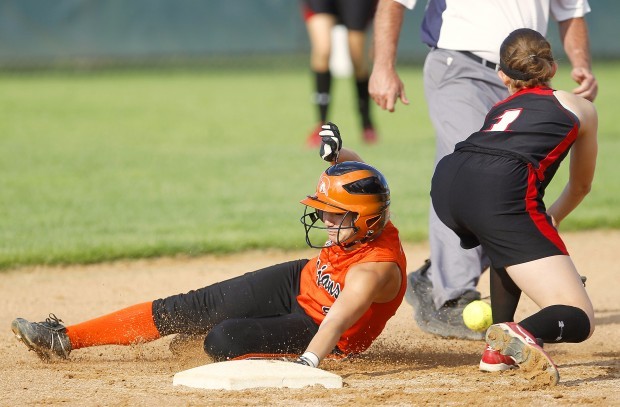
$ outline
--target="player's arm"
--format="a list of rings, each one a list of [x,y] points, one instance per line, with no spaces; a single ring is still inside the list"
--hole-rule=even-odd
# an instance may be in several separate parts
[[[320,326],[318,331],[311,341],[306,350],[317,356],[320,361],[334,349],[342,334],[354,324],[369,308],[373,302],[387,302],[395,298],[400,288],[401,282],[401,276],[399,268],[395,262],[373,262],[355,265],[348,271],[344,287],[342,291],[330,309]]]
[[[405,6],[393,0],[379,0],[374,20],[374,56],[373,69],[369,81],[369,93],[372,98],[383,110],[394,111],[396,102],[399,98],[403,104],[410,104],[405,93],[404,85],[396,71],[396,64],[398,43],[405,11]]]
[[[569,180],[557,200],[548,208],[547,213],[552,216],[557,226],[567,215],[579,205],[586,195],[590,192],[595,170],[598,146],[597,137],[598,119],[596,109],[591,102],[566,92],[556,91],[556,95],[560,101],[578,116],[581,124],[577,138],[571,149],[569,172]]]
[[[338,158],[338,162],[351,161],[353,161],[364,162],[360,155],[358,154],[354,151],[350,149],[346,148],[343,147],[340,151],[339,157]],[[335,164],[337,162],[333,161],[332,160],[332,164]]]
[[[592,72],[591,59],[588,29],[586,20],[582,17],[578,18],[574,18],[559,22],[559,33],[565,51],[572,65],[571,77],[580,85],[573,90],[573,93],[586,99],[592,101],[596,98],[598,90],[598,83]]]

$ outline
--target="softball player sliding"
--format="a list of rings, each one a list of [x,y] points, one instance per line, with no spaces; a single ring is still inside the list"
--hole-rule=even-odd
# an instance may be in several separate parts
[[[358,155],[350,150],[341,149],[341,138],[337,127],[330,122],[322,127],[321,157],[333,164],[322,173],[314,195],[310,195],[301,201],[306,207],[302,221],[309,246],[321,248],[317,257],[278,264],[190,292],[136,305],[78,324],[65,327],[52,313],[46,321],[31,323],[19,317],[12,322],[12,329],[17,338],[44,360],[68,357],[70,352],[86,347],[111,344],[127,345],[154,340],[171,334],[204,335],[204,350],[215,360],[226,360],[249,354],[300,354],[297,362],[316,367],[325,356],[332,354],[341,356],[364,351],[382,331],[388,319],[394,315],[403,298],[406,287],[406,261],[397,230],[389,219],[390,192],[384,176],[373,167],[362,162]],[[316,244],[309,236],[318,228],[323,230],[322,239],[328,238],[326,243]]]
[[[481,129],[456,146],[455,151],[438,162],[433,178],[431,195],[434,208],[440,219],[459,236],[463,248],[470,249],[481,245],[491,260],[491,291],[493,323],[485,335],[489,346],[485,351],[480,364],[481,370],[503,370],[519,365],[526,370],[539,369],[551,385],[558,382],[559,374],[553,362],[541,347],[541,342],[582,342],[595,330],[593,306],[557,229],[558,225],[582,200],[591,189],[597,154],[597,112],[590,101],[570,93],[551,89],[549,84],[557,69],[549,43],[539,32],[529,29],[517,29],[505,39],[501,46],[499,76],[508,88],[510,96],[497,104],[490,110]],[[558,199],[547,209],[543,200],[545,189],[570,150],[571,156],[568,183]],[[519,323],[514,323],[514,315],[522,290],[542,309]]]

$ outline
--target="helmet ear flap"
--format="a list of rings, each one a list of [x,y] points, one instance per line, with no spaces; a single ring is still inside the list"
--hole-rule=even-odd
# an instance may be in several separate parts
[[[372,217],[366,220],[366,226],[368,229],[372,229],[378,221],[382,218],[382,214],[379,214],[379,215]]]
[[[375,216],[365,219],[365,223],[367,232],[366,233],[366,237],[369,237],[373,235],[375,231],[380,230],[386,225],[388,220],[387,211],[385,210],[379,214]]]

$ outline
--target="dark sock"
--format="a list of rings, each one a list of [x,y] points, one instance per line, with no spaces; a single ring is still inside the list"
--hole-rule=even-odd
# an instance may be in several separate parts
[[[513,281],[509,276],[504,268],[498,268],[490,267],[490,287],[492,314],[494,324],[504,322],[514,322],[514,317],[521,294],[521,290]]]
[[[323,123],[327,122],[327,116],[330,99],[331,80],[332,78],[330,71],[325,72],[314,72],[315,78],[315,87],[316,91],[315,96],[315,102],[318,107],[319,117],[320,122]]]
[[[537,338],[541,338],[546,343],[561,343],[565,342],[576,343],[581,342],[588,338],[590,330],[590,323],[587,314],[582,310],[573,306],[561,305],[554,305],[542,309],[537,313],[518,323],[524,328]]]
[[[356,87],[358,98],[358,107],[361,117],[363,129],[364,128],[372,127],[372,123],[370,117],[370,98],[368,90],[369,80],[368,78],[364,79],[356,79]]]

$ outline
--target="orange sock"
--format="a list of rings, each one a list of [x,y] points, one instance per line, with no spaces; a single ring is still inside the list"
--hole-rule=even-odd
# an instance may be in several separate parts
[[[142,342],[146,342],[161,338],[153,320],[152,309],[152,301],[140,304],[134,305],[129,307],[76,325],[68,326],[66,332],[70,340],[72,350],[92,346],[115,344],[116,345],[129,345]]]

